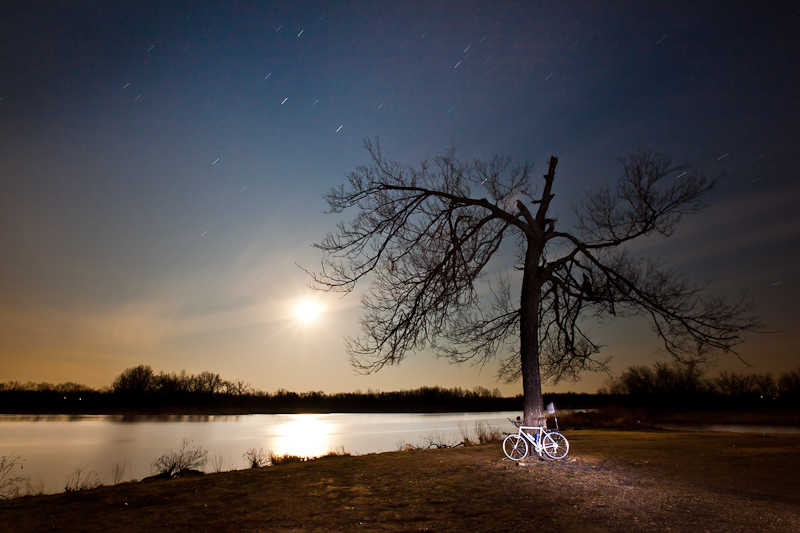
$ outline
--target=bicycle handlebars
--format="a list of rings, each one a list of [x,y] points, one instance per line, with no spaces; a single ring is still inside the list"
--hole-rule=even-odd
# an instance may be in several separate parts
[[[523,424],[523,422],[519,416],[518,416],[516,420],[509,418],[508,419],[514,426],[519,427]],[[537,420],[547,420],[548,416],[543,416],[545,417],[538,417]]]

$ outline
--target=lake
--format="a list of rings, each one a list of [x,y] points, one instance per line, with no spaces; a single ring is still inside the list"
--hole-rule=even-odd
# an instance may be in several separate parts
[[[453,444],[462,441],[462,429],[474,438],[476,423],[484,422],[505,432],[512,428],[507,418],[515,418],[520,412],[482,412],[478,413],[382,413],[284,414],[222,416],[146,416],[128,417],[103,415],[55,416],[0,415],[0,456],[21,456],[24,460],[22,473],[29,476],[33,485],[43,487],[45,493],[63,493],[67,478],[78,467],[85,473],[95,472],[104,484],[115,483],[115,470],[124,472],[116,481],[140,479],[153,474],[151,463],[165,452],[178,450],[184,437],[192,441],[192,447],[201,447],[209,453],[205,472],[215,471],[214,463],[222,465],[222,471],[246,468],[242,455],[250,448],[264,448],[279,455],[288,454],[312,457],[343,449],[353,455],[398,450],[405,444],[424,445],[428,437],[435,436],[438,442]],[[799,428],[720,425],[710,426],[668,425],[669,429],[763,433],[799,433]]]
[[[42,416],[0,415],[0,456],[19,455],[24,459],[23,473],[29,476],[34,486],[43,486],[45,494],[63,492],[68,476],[77,468],[96,473],[104,484],[114,484],[115,470],[125,470],[119,481],[143,478],[153,474],[151,467],[153,461],[168,451],[178,449],[184,437],[192,441],[192,447],[201,447],[208,451],[207,472],[215,470],[212,460],[223,465],[221,470],[237,470],[246,466],[242,456],[248,449],[263,447],[279,455],[288,454],[312,457],[343,449],[353,455],[401,449],[404,444],[424,445],[427,437],[435,434],[440,441],[454,444],[461,441],[461,427],[474,437],[476,423],[483,422],[507,432],[511,426],[507,419],[516,417],[519,412],[482,412],[478,413],[412,413],[368,414],[358,413],[207,416],[124,417],[120,416]]]

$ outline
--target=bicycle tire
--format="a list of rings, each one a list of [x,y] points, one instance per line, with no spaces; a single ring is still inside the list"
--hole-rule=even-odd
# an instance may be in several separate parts
[[[563,459],[568,454],[569,448],[569,444],[567,439],[561,433],[553,431],[545,434],[543,438],[543,448],[546,455],[552,459],[558,460],[559,459]]]
[[[502,445],[504,453],[510,460],[518,461],[524,458],[528,453],[528,445],[525,439],[517,434],[509,434],[504,440]]]

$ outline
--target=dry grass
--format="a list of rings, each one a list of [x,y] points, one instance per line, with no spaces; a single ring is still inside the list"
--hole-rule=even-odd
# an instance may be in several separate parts
[[[22,473],[24,460],[18,455],[8,455],[6,456],[0,456],[0,500],[10,498],[18,497],[21,491],[21,487],[30,479]]]
[[[800,531],[800,436],[777,436],[595,430],[566,432],[571,442],[570,461],[535,461],[522,466],[504,459],[499,444],[354,456],[339,455],[308,461],[180,479],[126,484],[73,493],[21,498],[0,503],[0,523],[10,531],[150,531],[167,529],[180,532],[335,531],[526,531],[543,526],[559,532],[657,531]]]
[[[68,492],[91,490],[99,487],[103,484],[97,472],[88,470],[89,465],[76,467],[67,477],[64,490]]]

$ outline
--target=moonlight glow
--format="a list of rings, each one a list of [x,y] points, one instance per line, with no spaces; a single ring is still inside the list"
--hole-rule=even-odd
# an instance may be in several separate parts
[[[317,303],[309,300],[304,300],[296,305],[294,309],[294,315],[297,320],[304,323],[310,323],[315,322],[323,311],[323,307]]]

